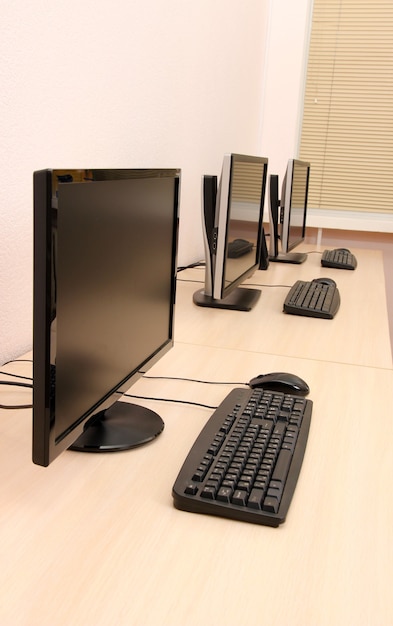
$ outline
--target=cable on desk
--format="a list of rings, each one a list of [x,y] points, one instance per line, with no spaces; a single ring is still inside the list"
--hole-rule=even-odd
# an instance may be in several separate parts
[[[204,284],[204,282],[203,280],[191,279],[181,279],[177,278],[178,283],[179,282],[194,283],[200,284]]]
[[[10,376],[16,378],[21,378],[23,379],[32,381],[33,380],[32,377],[28,376],[21,375],[4,371],[0,371],[0,374]]]
[[[11,359],[3,363],[3,366],[11,363],[24,362],[33,362],[33,359],[22,359],[16,358],[18,359]]]
[[[33,388],[33,384],[31,383],[27,383],[12,381],[0,381],[0,385],[17,386],[31,388]]]
[[[17,386],[31,389],[33,387],[32,383],[27,383],[12,381],[0,381],[0,385]],[[6,405],[0,404],[0,409],[13,409],[11,410],[21,409],[32,408],[32,404],[10,405]]]
[[[252,286],[268,288],[268,287],[275,288],[291,288],[292,286],[293,285],[279,284],[273,284],[253,283],[245,283],[245,286]]]
[[[9,410],[28,409],[34,408],[32,404],[18,405],[6,405],[0,404],[0,409]]]
[[[198,261],[185,266],[181,266],[177,268],[177,272],[181,272],[187,269],[203,267],[206,265],[204,261]]]
[[[149,397],[129,394],[125,393],[124,396],[134,399],[138,399],[156,401],[175,403],[186,404],[204,408],[211,409],[216,409],[218,406],[213,406],[196,402],[176,399],[165,398]]]
[[[237,382],[223,381],[209,381],[197,379],[181,377],[159,376],[143,375],[143,378],[150,379],[174,380],[181,381],[192,382],[204,384],[219,385],[247,385],[247,383],[241,382],[235,381]]]

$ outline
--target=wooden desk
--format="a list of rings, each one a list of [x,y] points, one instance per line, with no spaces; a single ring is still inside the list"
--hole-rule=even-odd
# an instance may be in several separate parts
[[[204,268],[182,271],[178,277],[175,331],[176,341],[299,357],[360,365],[391,368],[392,362],[386,301],[382,252],[360,249],[353,251],[358,260],[358,268],[354,271],[323,268],[320,263],[321,254],[311,254],[301,266],[271,262],[267,271],[257,271],[247,284],[263,285],[261,298],[250,313],[202,308],[193,304],[192,297],[194,292],[203,286],[197,282],[183,282],[187,280],[204,281]],[[327,275],[336,281],[341,297],[341,307],[332,321],[284,314],[282,310],[284,300],[292,284],[297,280],[309,280]],[[303,245],[302,250],[315,250],[316,247]]]
[[[314,407],[310,436],[301,474],[286,523],[277,529],[177,511],[172,504],[171,487],[190,446],[210,414],[210,410],[171,403],[143,401],[163,415],[167,427],[154,443],[134,451],[112,454],[63,453],[48,469],[31,464],[31,411],[0,411],[0,508],[0,587],[2,592],[0,623],[6,626],[181,626],[219,625],[240,626],[386,626],[393,623],[393,564],[392,443],[393,439],[392,398],[393,371],[388,370],[268,354],[178,343],[149,373],[229,381],[246,380],[260,371],[289,370],[309,381]],[[231,387],[172,381],[142,379],[132,389],[137,394],[218,404]],[[29,391],[0,387],[0,402],[27,402]],[[7,370],[27,373],[29,364],[11,364]]]

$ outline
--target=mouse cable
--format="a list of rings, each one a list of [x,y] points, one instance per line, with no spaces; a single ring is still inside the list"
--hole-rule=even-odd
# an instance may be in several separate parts
[[[175,403],[186,404],[195,406],[210,409],[216,409],[218,406],[213,406],[196,402],[176,399],[162,398],[133,395],[125,393],[124,396],[134,399],[138,399],[155,401]]]
[[[143,375],[143,378],[150,379],[174,380],[181,381],[192,382],[204,384],[219,385],[248,385],[248,383],[241,382],[235,381],[237,382],[221,381],[209,381],[197,379],[180,377],[160,376]]]

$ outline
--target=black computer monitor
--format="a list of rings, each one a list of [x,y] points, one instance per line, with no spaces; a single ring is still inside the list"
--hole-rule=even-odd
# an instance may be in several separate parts
[[[290,251],[303,241],[305,237],[310,167],[310,163],[296,159],[289,159],[282,184],[281,199],[279,197],[279,179],[277,175],[270,175],[269,180],[269,187],[270,195],[269,199],[271,232],[270,233],[270,254],[269,258],[271,261],[291,263],[301,263],[306,260],[307,255],[303,253],[291,253]],[[279,243],[281,239],[281,253],[279,249]]]
[[[263,232],[263,215],[268,159],[263,157],[234,154],[225,154],[223,162],[219,183],[216,176],[204,176],[202,191],[202,217],[206,265],[204,289],[198,290],[193,297],[194,303],[200,306],[249,311],[259,298],[261,291],[238,286],[257,269],[259,265]]]
[[[124,391],[173,346],[173,334],[180,169],[127,170],[91,170],[42,170],[34,173],[34,312],[33,335],[33,462],[46,467],[65,449],[102,452],[128,449],[152,440],[162,431],[164,424],[160,416],[146,408],[120,400]]]

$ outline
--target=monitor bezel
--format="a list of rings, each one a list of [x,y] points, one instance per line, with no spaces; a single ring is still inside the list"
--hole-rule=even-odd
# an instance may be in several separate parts
[[[233,291],[259,268],[263,228],[263,219],[268,163],[268,158],[257,156],[230,153],[224,155],[221,175],[218,188],[215,221],[215,248],[213,275],[213,299],[222,300],[229,296]],[[235,162],[256,163],[264,165],[258,224],[258,235],[254,263],[231,282],[227,284],[225,278],[228,243],[228,232],[230,219],[231,191],[233,169]]]
[[[65,450],[71,446],[84,431],[87,423],[100,413],[110,407],[151,367],[174,346],[174,325],[179,208],[181,169],[108,169],[94,170],[113,180],[121,180],[122,176],[134,178],[144,178],[171,177],[174,181],[174,195],[172,225],[172,243],[171,276],[168,334],[167,339],[134,368],[102,397],[71,425],[70,432],[62,433],[61,437],[56,437],[54,425],[55,415],[51,407],[50,395],[51,375],[51,353],[52,341],[51,337],[52,305],[54,298],[51,270],[55,261],[52,243],[52,221],[54,213],[52,187],[53,173],[65,170],[51,169],[34,171],[34,271],[33,333],[33,462],[39,465],[47,466]],[[69,168],[68,172],[93,171]]]
[[[289,159],[283,182],[280,205],[281,205],[281,250],[284,255],[295,248],[305,239],[307,214],[310,168],[310,163],[299,159]],[[307,170],[305,190],[305,200],[303,210],[301,233],[297,238],[291,240],[291,221],[292,201],[294,177],[295,177],[297,168],[303,168]]]

